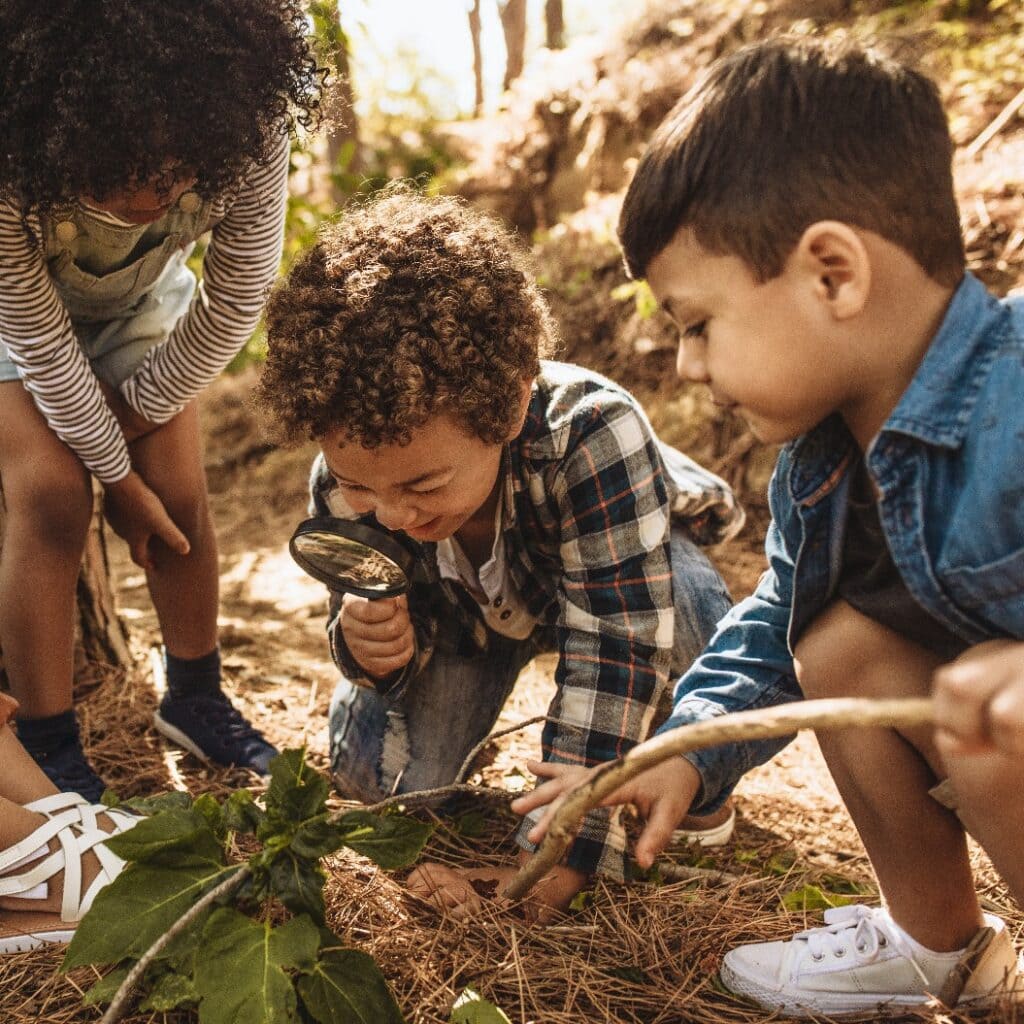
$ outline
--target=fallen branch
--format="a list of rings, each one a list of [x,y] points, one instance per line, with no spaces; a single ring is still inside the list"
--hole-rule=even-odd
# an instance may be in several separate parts
[[[964,153],[967,158],[974,158],[988,143],[1011,119],[1024,105],[1024,87],[1009,102],[988,126],[965,148]]]
[[[664,733],[636,746],[623,757],[600,766],[586,782],[570,791],[554,816],[539,848],[501,895],[511,900],[521,900],[559,862],[577,831],[585,814],[623,784],[669,757],[716,745],[786,736],[804,728],[823,729],[859,727],[910,727],[931,723],[932,705],[929,699],[876,700],[849,698],[795,702],[774,707],[723,715]]]
[[[172,940],[186,929],[210,906],[220,898],[237,890],[249,875],[251,870],[248,864],[242,864],[220,883],[202,897],[159,938],[152,945],[135,964],[119,987],[99,1024],[114,1024],[123,1017],[136,986],[151,963]]]

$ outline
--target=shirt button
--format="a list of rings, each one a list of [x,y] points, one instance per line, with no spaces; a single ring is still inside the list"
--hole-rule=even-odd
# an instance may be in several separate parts
[[[494,600],[494,607],[498,608],[502,606],[503,600],[502,596],[498,595]]]
[[[66,245],[73,241],[77,237],[78,229],[74,222],[69,220],[58,223],[55,230],[56,237],[59,242]]]
[[[502,621],[506,621],[510,618],[512,614],[511,610],[507,609],[501,613],[499,617]]]
[[[187,214],[192,214],[198,211],[202,203],[201,197],[195,191],[186,191],[179,199],[178,204],[181,211]]]

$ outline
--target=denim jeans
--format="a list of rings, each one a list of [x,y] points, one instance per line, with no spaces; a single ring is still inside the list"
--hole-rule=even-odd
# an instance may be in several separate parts
[[[490,632],[487,652],[473,658],[437,650],[422,673],[412,680],[400,698],[390,703],[374,689],[354,684],[343,676],[336,688],[330,708],[330,751],[334,782],[342,795],[369,803],[399,793],[451,785],[467,755],[491,730],[523,667],[537,654],[555,649],[553,631],[539,626],[527,640],[515,640]],[[674,529],[671,538],[674,601],[676,608],[672,672],[678,677],[698,655],[731,602],[723,581],[701,550],[680,530]]]

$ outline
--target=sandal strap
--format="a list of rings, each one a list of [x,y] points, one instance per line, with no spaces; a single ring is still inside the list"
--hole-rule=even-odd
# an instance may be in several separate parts
[[[73,806],[87,805],[88,801],[78,793],[59,792],[24,805],[25,809],[51,817],[55,812],[66,810]]]
[[[51,817],[58,812],[74,809],[78,816],[78,823],[87,830],[96,830],[99,826],[99,816],[105,816],[114,827],[109,835],[119,834],[133,827],[143,817],[132,812],[107,807],[102,804],[90,804],[87,799],[76,793],[58,793],[25,805],[26,809]]]
[[[13,896],[29,891],[64,871],[61,917],[67,923],[76,922],[87,912],[97,893],[120,873],[124,862],[104,846],[111,834],[98,829],[84,830],[81,826],[77,809],[72,808],[62,814],[50,819],[24,840],[0,854],[0,873],[6,865],[13,865],[24,856],[45,846],[56,836],[61,847],[24,873],[0,878],[0,895]],[[95,880],[82,897],[82,856],[92,850],[99,863],[100,869]]]

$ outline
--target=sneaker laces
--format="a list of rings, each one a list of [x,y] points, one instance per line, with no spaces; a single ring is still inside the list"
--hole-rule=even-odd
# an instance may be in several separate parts
[[[859,905],[829,908],[824,914],[825,925],[798,933],[794,938],[806,941],[809,954],[815,962],[821,962],[828,954],[841,959],[852,947],[863,963],[875,960],[882,949],[891,946],[910,962],[925,987],[930,986],[930,980],[917,962],[909,945],[884,909]],[[800,958],[794,958],[790,981],[795,984],[798,979]]]

